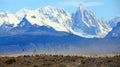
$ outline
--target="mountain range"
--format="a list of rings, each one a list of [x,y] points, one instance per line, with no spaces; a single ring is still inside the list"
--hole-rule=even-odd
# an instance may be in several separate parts
[[[114,52],[118,52],[120,51],[119,47],[120,49],[120,17],[114,18],[108,22],[103,19],[104,18],[99,19],[95,16],[93,12],[86,10],[80,3],[80,5],[76,11],[75,13],[71,14],[65,11],[64,9],[52,7],[52,6],[41,7],[34,10],[31,10],[27,8],[24,8],[13,14],[9,12],[3,13],[1,11],[0,16],[0,54],[5,54],[18,53],[22,52],[22,49],[24,49],[27,53],[33,51],[35,48],[38,52],[42,52],[44,53],[48,52],[48,53],[52,52],[63,53],[87,53],[97,53]]]
[[[22,27],[37,26],[35,27],[45,26],[49,28],[52,28],[59,32],[66,32],[71,33],[75,35],[77,35],[81,37],[90,38],[102,38],[106,36],[112,29],[115,26],[119,20],[119,17],[118,17],[114,19],[109,22],[106,22],[103,18],[99,19],[97,19],[97,18],[92,11],[89,11],[82,7],[84,6],[80,5],[75,13],[72,14],[72,15],[64,10],[64,9],[52,7],[52,6],[41,7],[34,10],[31,10],[27,8],[24,8],[20,10],[14,14],[13,14],[9,12],[4,13],[0,13],[0,32],[1,30],[0,34],[3,35],[1,34],[5,35],[5,33],[8,35],[10,33],[14,34],[13,33],[13,31],[11,32],[10,31],[15,28],[18,27]],[[18,33],[16,32],[14,32],[14,33]],[[113,24],[114,26],[112,26]],[[28,21],[25,21],[26,20]]]

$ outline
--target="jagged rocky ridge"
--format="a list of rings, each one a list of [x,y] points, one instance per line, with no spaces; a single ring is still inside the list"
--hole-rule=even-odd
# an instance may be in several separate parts
[[[107,35],[106,38],[115,38],[120,39],[120,22],[117,22],[116,26],[114,27],[113,28]]]

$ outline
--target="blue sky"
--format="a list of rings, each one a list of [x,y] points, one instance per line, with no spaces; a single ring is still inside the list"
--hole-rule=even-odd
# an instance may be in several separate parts
[[[97,17],[97,18],[101,18],[102,17],[107,21],[115,17],[120,16],[120,4],[119,6],[120,0],[0,0],[0,12],[5,12],[9,11],[13,13],[14,13],[22,8],[26,7],[30,9],[34,9],[45,6],[50,5],[56,7],[62,8],[71,13],[74,13],[77,9],[77,8],[81,2],[83,3],[84,7],[88,10],[90,10],[94,12]]]

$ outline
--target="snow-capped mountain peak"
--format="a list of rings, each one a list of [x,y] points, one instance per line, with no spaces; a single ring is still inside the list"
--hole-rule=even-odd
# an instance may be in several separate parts
[[[70,27],[71,23],[72,23],[71,19],[71,15],[65,11],[65,10],[61,8],[57,8],[50,6],[44,6],[46,7],[41,7],[34,10],[31,10],[27,8],[24,8],[20,10],[17,12],[16,13],[16,17],[17,15],[16,19],[17,18],[19,22],[23,19],[25,15],[27,15],[26,18],[32,25],[35,24],[39,25],[40,26],[48,26],[53,28],[58,31],[62,31],[69,32],[70,30],[69,31]],[[15,25],[15,26],[19,24],[20,23],[16,24]]]
[[[9,12],[7,13],[0,13],[0,25],[1,25],[5,22],[9,23],[10,24],[14,24],[14,27],[17,26],[17,25],[19,22],[18,18],[16,18],[17,16],[16,15]]]
[[[84,10],[81,4],[80,6],[76,12],[76,14],[75,12],[72,16],[73,22],[73,26],[72,27],[74,31],[78,33],[78,36],[80,34],[81,35],[82,34],[83,36],[90,35],[88,36],[99,37],[104,37],[111,29],[107,23],[103,20],[101,20],[97,19],[92,11],[89,11],[84,8]]]
[[[109,24],[112,28],[116,26],[119,21],[120,23],[120,17],[117,17],[113,18],[113,19],[109,21]]]

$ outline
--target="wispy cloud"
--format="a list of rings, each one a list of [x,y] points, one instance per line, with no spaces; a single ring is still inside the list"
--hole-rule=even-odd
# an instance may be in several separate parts
[[[86,7],[93,6],[98,6],[105,5],[103,3],[99,2],[87,2],[83,3]]]
[[[88,2],[76,1],[62,1],[60,2],[59,2],[56,4],[64,7],[72,7],[70,6],[75,7],[76,7],[81,3],[82,3],[84,7],[99,6],[103,5],[103,3],[101,2]]]
[[[61,1],[63,2],[59,2],[58,5],[60,5],[64,7],[68,7],[71,6],[76,7],[76,5],[77,5],[81,2],[71,1]]]

